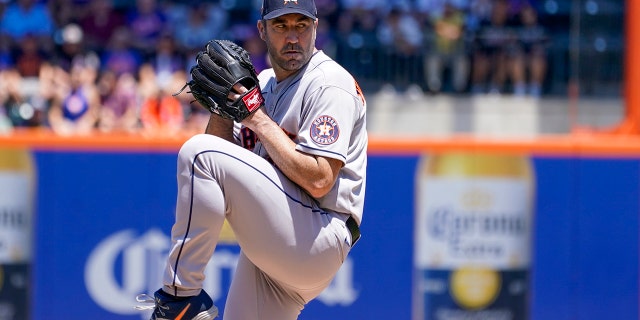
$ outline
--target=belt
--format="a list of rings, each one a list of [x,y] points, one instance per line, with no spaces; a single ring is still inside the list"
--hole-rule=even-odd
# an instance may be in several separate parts
[[[357,222],[356,221],[351,215],[346,221],[346,227],[347,227],[351,234],[351,247],[353,247],[360,238],[361,236],[360,229]]]

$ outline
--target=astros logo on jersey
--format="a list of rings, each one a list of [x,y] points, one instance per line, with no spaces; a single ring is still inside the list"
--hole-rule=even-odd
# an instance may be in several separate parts
[[[296,0],[284,0],[284,5],[288,4],[289,3],[293,3],[297,5],[298,3],[298,1]]]
[[[314,120],[311,125],[310,132],[312,140],[317,143],[323,145],[328,145],[333,143],[337,141],[340,132],[339,127],[337,121],[333,118],[327,115],[323,115]]]

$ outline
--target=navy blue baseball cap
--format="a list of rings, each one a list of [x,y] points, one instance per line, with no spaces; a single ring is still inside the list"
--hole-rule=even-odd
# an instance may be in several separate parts
[[[287,14],[294,13],[302,14],[313,19],[317,19],[317,9],[314,0],[263,0],[262,10],[261,14],[263,19],[268,20]]]

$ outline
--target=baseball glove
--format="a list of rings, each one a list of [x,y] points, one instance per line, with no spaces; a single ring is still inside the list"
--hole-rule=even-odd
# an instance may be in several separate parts
[[[207,43],[205,51],[198,53],[196,60],[197,64],[190,69],[192,80],[187,83],[194,97],[200,104],[211,112],[219,115],[225,118],[240,122],[264,104],[255,69],[246,50],[231,41],[225,40],[212,40]],[[235,84],[240,84],[248,90],[240,95],[238,99],[232,100],[230,95],[238,94],[233,88]]]

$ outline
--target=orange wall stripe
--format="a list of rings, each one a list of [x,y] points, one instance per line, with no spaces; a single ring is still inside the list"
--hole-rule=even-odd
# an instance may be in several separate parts
[[[425,153],[452,152],[460,151],[474,152],[509,153],[549,155],[620,157],[640,157],[640,136],[630,135],[598,135],[582,134],[547,136],[529,139],[496,139],[478,138],[468,135],[458,135],[442,138],[396,137],[377,136],[371,133],[369,141],[369,154],[407,155]],[[40,150],[100,151],[146,152],[177,152],[182,144],[190,136],[184,135],[173,137],[149,136],[137,134],[108,134],[96,133],[85,136],[59,136],[46,129],[35,129],[33,130],[17,130],[10,134],[0,136],[0,147],[24,147]]]

